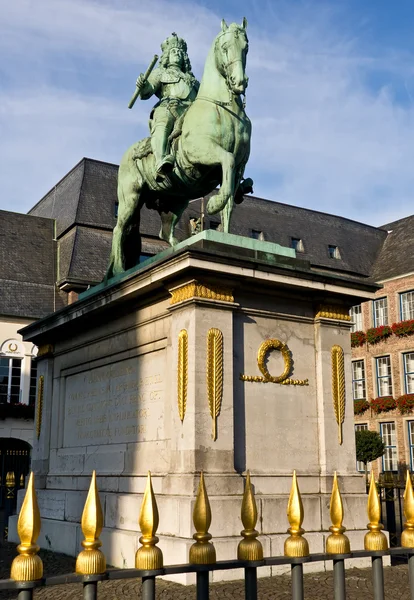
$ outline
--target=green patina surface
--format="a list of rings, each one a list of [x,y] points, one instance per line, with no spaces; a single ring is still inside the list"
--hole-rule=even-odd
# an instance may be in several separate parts
[[[261,258],[274,265],[282,262],[279,257],[296,258],[296,252],[294,249],[282,246],[276,243],[258,240],[237,235],[210,230],[205,230],[147,259],[138,265],[118,275],[87,290],[79,295],[79,299],[83,299],[97,293],[105,288],[116,284],[139,272],[145,268],[170,256],[184,249],[189,248],[202,242],[215,242],[223,246],[229,246],[233,248],[241,248],[259,253]]]
[[[191,199],[205,197],[218,187],[218,192],[207,199],[206,210],[209,215],[220,213],[223,232],[229,232],[230,220],[234,205],[240,203],[244,195],[253,191],[253,181],[243,176],[250,152],[251,124],[245,110],[245,96],[248,80],[246,73],[246,60],[248,49],[247,22],[244,18],[242,24],[222,22],[220,31],[213,41],[205,63],[203,75],[199,83],[193,75],[185,41],[174,33],[162,43],[162,53],[158,66],[154,68],[157,57],[152,60],[146,72],[138,77],[131,107],[137,97],[146,100],[155,96],[158,100],[150,114],[150,137],[135,144],[128,149],[121,160],[118,175],[118,219],[113,235],[110,262],[107,273],[107,280],[136,266],[140,255],[140,211],[143,206],[156,210],[163,215],[159,237],[175,247],[178,241],[174,233],[176,225]]]

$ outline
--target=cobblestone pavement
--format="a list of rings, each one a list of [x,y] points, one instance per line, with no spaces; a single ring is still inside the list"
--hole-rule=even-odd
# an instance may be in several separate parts
[[[406,565],[384,568],[385,590],[385,600],[409,600],[408,574]],[[123,600],[140,598],[140,580],[120,580],[99,583],[98,600]],[[369,600],[373,598],[371,580],[371,573],[369,569],[354,569],[347,569],[347,598],[354,600]],[[305,575],[305,600],[332,600],[333,594],[332,572],[321,572],[323,573]],[[258,596],[260,600],[290,600],[290,576],[285,575],[271,578],[258,579]],[[35,600],[82,600],[82,584],[67,584],[35,590]],[[39,554],[43,560],[45,576],[50,576],[74,572],[75,559],[64,555],[41,550]],[[195,586],[183,586],[157,579],[157,600],[195,600]],[[210,590],[210,600],[242,600],[244,596],[243,581],[212,583]],[[9,543],[0,543],[0,579],[9,578],[11,562],[16,554],[16,545]],[[17,598],[17,592],[0,592],[0,600],[9,600]]]

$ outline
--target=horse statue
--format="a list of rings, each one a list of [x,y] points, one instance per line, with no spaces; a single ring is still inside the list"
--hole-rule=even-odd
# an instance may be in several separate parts
[[[248,81],[245,71],[248,42],[246,32],[247,22],[244,18],[242,25],[233,23],[228,26],[223,19],[220,32],[215,38],[208,55],[197,96],[183,115],[180,133],[171,141],[171,151],[174,157],[174,165],[169,173],[160,180],[157,176],[156,165],[149,138],[135,144],[127,150],[121,161],[118,176],[118,219],[113,234],[112,249],[106,279],[123,272],[139,263],[141,251],[141,241],[139,232],[141,208],[145,205],[158,211],[162,219],[160,238],[165,240],[172,246],[178,243],[174,235],[174,229],[190,200],[205,196],[220,186],[218,193],[210,197],[207,204],[207,213],[211,215],[221,212],[222,230],[227,234],[234,204],[243,201],[243,195],[252,191],[253,180],[242,178],[250,151],[251,123],[246,114],[244,103],[240,97],[245,94]]]

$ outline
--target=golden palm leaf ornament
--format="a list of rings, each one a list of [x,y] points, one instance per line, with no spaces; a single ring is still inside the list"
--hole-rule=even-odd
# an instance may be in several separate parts
[[[218,328],[212,328],[208,331],[207,338],[207,378],[208,400],[210,412],[212,419],[212,439],[217,440],[217,419],[221,411],[223,391],[223,334]]]
[[[180,331],[178,338],[178,369],[177,386],[178,406],[179,416],[182,423],[185,417],[187,398],[188,376],[188,335],[187,330],[184,329]]]
[[[338,425],[338,438],[340,446],[343,442],[342,431],[342,427],[345,417],[345,380],[344,357],[344,350],[338,345],[334,345],[331,350],[332,374],[332,391],[333,405],[336,421]]]

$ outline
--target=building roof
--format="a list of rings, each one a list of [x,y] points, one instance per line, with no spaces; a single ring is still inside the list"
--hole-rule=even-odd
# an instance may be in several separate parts
[[[381,227],[387,233],[386,238],[373,268],[372,277],[375,281],[380,281],[414,272],[414,214],[405,218],[390,223]]]
[[[56,244],[54,240],[54,222],[49,219],[6,211],[0,211],[0,313],[9,316],[37,318],[45,316],[54,310],[63,306],[60,297],[55,296],[55,274]]]
[[[372,268],[387,235],[386,231],[346,218],[252,196],[245,196],[243,203],[235,208],[232,219],[231,232],[235,234],[250,237],[253,231],[263,233],[264,239],[288,247],[292,247],[292,239],[302,240],[304,252],[297,252],[298,258],[309,260],[312,266],[364,277],[371,277]],[[331,258],[328,251],[328,246],[335,246],[339,248],[340,259]],[[219,220],[218,215],[214,219]]]
[[[113,229],[116,223],[117,187],[118,165],[84,158],[68,173],[25,215],[0,211],[0,281],[8,283],[1,286],[0,312],[4,314],[38,317],[48,313],[62,303],[62,298],[54,293],[54,284],[82,289],[103,279],[109,259]],[[414,271],[414,216],[377,228],[342,217],[246,195],[242,204],[235,207],[231,224],[231,233],[249,237],[262,234],[263,239],[290,247],[293,239],[302,241],[304,251],[297,254],[299,258],[309,262],[313,269],[341,274],[358,279],[377,281]],[[191,201],[177,228],[177,238],[181,241],[191,236],[190,219],[202,219],[204,228],[216,227],[220,222],[220,215],[209,216],[206,209],[209,196]],[[168,244],[158,238],[161,221],[157,213],[144,207],[141,212],[142,254],[154,254],[166,248]],[[338,247],[339,258],[331,258],[327,246]]]

